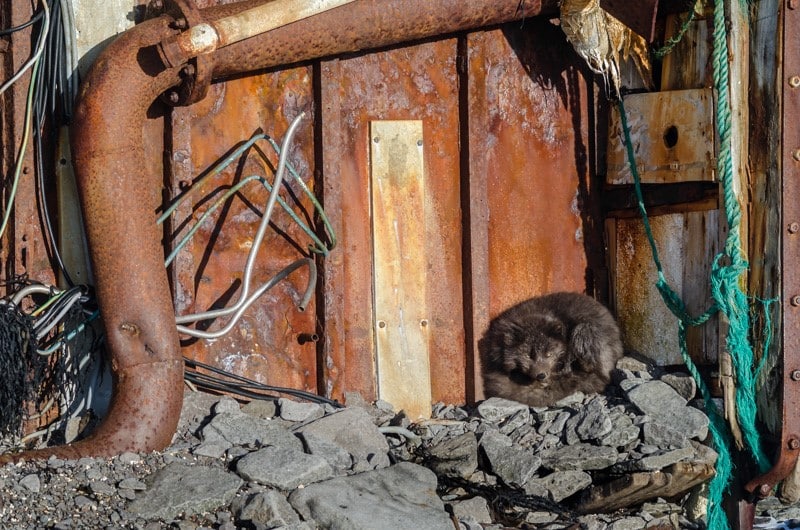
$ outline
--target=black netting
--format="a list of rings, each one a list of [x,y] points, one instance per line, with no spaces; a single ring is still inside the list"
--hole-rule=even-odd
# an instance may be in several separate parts
[[[35,399],[46,377],[48,358],[37,354],[37,344],[33,328],[33,319],[19,310],[14,304],[0,304],[0,434],[18,433],[22,425],[23,413],[23,404],[27,401]]]

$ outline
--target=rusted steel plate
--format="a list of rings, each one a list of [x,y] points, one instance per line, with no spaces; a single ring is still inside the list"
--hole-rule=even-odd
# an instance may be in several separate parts
[[[753,479],[747,484],[746,490],[766,496],[774,485],[791,474],[797,464],[800,451],[800,269],[795,265],[800,252],[800,128],[797,124],[796,116],[800,110],[800,52],[793,37],[800,26],[800,11],[796,9],[783,9],[783,64],[781,84],[782,89],[781,146],[782,192],[781,268],[781,299],[783,362],[782,379],[782,417],[780,443],[774,466],[768,473]]]
[[[677,320],[664,303],[655,286],[657,274],[641,218],[608,220],[609,251],[611,260],[616,310],[626,348],[637,351],[661,365],[682,364],[678,340]],[[719,245],[715,231],[707,229],[718,225],[718,210],[695,212],[651,217],[650,222],[667,281],[684,300],[691,314],[698,315],[707,309],[711,301],[709,277],[712,257],[718,253]],[[715,360],[718,345],[717,318],[713,317],[705,326],[688,329],[687,343],[690,354],[696,362],[705,364]],[[710,258],[698,260],[698,256]]]
[[[530,20],[523,31],[513,24],[503,29],[469,35],[469,123],[470,183],[471,251],[473,288],[479,292],[481,310],[474,310],[473,323],[478,338],[484,331],[489,318],[516,302],[534,295],[556,290],[587,291],[588,264],[587,250],[600,250],[601,235],[595,231],[589,208],[588,130],[590,113],[585,81],[576,65],[563,63],[568,45],[559,29],[539,20]],[[489,223],[486,232],[478,225],[483,219]]]
[[[426,304],[429,311],[431,381],[433,401],[463,402],[465,373],[462,292],[458,87],[456,68],[457,43],[454,38],[321,63],[322,128],[321,133],[326,209],[333,212],[340,227],[340,250],[325,262],[325,339],[323,370],[326,388],[336,397],[346,391],[358,390],[368,399],[376,397],[375,340],[373,327],[372,250],[369,180],[369,123],[373,120],[422,120],[425,133],[424,163],[429,177],[424,184],[424,212],[427,231],[424,252],[428,277]]]
[[[466,244],[469,249],[469,288],[471,306],[467,326],[470,336],[471,359],[476,359],[477,342],[486,329],[490,318],[514,303],[540,293],[563,290],[598,294],[606,282],[603,261],[603,238],[599,211],[589,198],[592,190],[588,133],[595,102],[590,99],[580,63],[565,63],[569,46],[560,30],[542,19],[528,20],[524,28],[511,24],[501,29],[470,34],[467,39],[468,69],[468,112],[469,178]],[[478,362],[473,360],[474,398],[482,397]]]
[[[625,98],[625,107],[640,176],[642,183],[665,183],[695,181],[710,181],[714,179],[714,160],[713,99],[711,89],[684,90],[630,95]],[[634,184],[628,163],[618,108],[614,106],[611,113],[609,126],[607,176],[607,184]]]
[[[263,131],[280,143],[289,122],[301,111],[306,111],[308,116],[296,135],[289,160],[309,186],[314,189],[313,111],[310,66],[251,76],[212,85],[207,99],[185,109],[176,109],[172,119],[171,178],[172,196],[177,196],[200,175],[257,132]],[[298,311],[297,304],[304,291],[308,277],[306,268],[301,268],[260,297],[245,313],[231,332],[217,340],[189,339],[183,336],[183,353],[189,357],[265,383],[317,392],[315,343],[298,341],[300,334],[316,332],[315,306],[312,302],[305,312]],[[268,196],[267,190],[255,181],[246,186],[206,221],[188,245],[178,255],[172,270],[177,314],[197,313],[238,300],[244,266]],[[173,225],[178,235],[170,242],[170,247],[176,243],[220,194],[232,184],[254,174],[265,176],[272,183],[277,157],[266,141],[261,141],[221,173],[207,181],[174,215]],[[271,223],[255,264],[252,291],[290,263],[308,254],[309,239],[281,208],[275,207]],[[284,190],[281,195],[304,220],[313,219],[313,209],[296,184],[287,176],[295,200]],[[213,331],[228,322],[223,317],[209,326]]]
[[[423,126],[421,120],[401,121],[372,121],[370,130],[372,215],[374,270],[375,327],[379,397],[393,404],[397,410],[403,410],[410,419],[431,417],[431,397],[429,349],[429,315],[426,296],[428,279],[426,248],[425,183]]]
[[[642,0],[634,2],[627,0],[600,0],[600,6],[605,10],[650,42],[654,41],[655,35],[655,26],[659,0]]]

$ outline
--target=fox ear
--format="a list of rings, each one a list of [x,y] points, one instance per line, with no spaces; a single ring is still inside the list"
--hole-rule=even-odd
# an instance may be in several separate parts
[[[542,331],[551,336],[555,336],[559,337],[563,340],[566,340],[567,336],[567,332],[566,327],[563,321],[550,315],[543,315],[543,322]]]

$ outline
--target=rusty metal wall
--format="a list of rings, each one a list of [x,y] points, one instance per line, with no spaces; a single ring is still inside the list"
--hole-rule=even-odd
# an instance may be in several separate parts
[[[314,151],[311,67],[300,67],[236,79],[212,85],[209,96],[191,107],[174,110],[169,132],[170,197],[178,197],[202,174],[255,134],[263,131],[280,143],[291,119],[304,110],[308,115],[295,137],[289,160],[309,186],[313,188]],[[184,339],[184,355],[269,384],[317,391],[315,343],[298,340],[299,335],[316,333],[315,308],[313,302],[304,313],[296,309],[308,278],[308,272],[302,268],[264,294],[245,313],[231,332],[216,340]],[[207,220],[187,246],[178,254],[172,272],[176,311],[180,314],[195,313],[233,303],[239,296],[244,266],[268,196],[266,188],[252,181]],[[234,183],[254,174],[265,176],[271,183],[278,158],[266,141],[261,141],[219,174],[203,183],[191,200],[181,204],[174,217],[172,246],[181,238],[220,194]],[[281,209],[276,207],[255,265],[253,290],[294,261],[308,255],[309,239]],[[302,217],[313,216],[313,208],[295,184],[291,184],[294,195],[300,199],[295,208]],[[206,325],[213,331],[227,323],[227,317]],[[293,199],[284,192],[283,197],[291,204]]]

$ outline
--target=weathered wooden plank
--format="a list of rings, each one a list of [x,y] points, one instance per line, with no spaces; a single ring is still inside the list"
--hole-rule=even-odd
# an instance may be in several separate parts
[[[617,315],[622,329],[625,347],[641,353],[660,365],[682,364],[677,333],[677,320],[664,303],[655,285],[657,274],[642,221],[635,218],[609,220],[608,225],[611,256]],[[718,254],[718,242],[714,230],[708,229],[717,225],[717,211],[707,211],[651,217],[650,222],[667,281],[682,298],[693,315],[698,315],[707,309],[710,303],[709,257]],[[714,317],[705,326],[688,330],[687,338],[689,353],[696,362],[705,363],[716,358],[718,339]]]
[[[379,397],[391,403],[411,419],[430,418],[431,400],[428,323],[430,317],[426,302],[428,276],[425,247],[426,219],[424,212],[425,193],[424,140],[421,120],[402,121],[372,121],[370,134],[371,161],[371,184],[374,270],[375,324]]]
[[[652,93],[632,94],[625,98],[626,113],[641,183],[668,183],[692,181],[712,181],[715,176],[714,160],[713,97],[710,89],[695,89]],[[607,178],[607,183],[612,185],[633,184],[633,179],[627,157],[623,131],[618,110],[615,106],[611,113],[609,128]]]

